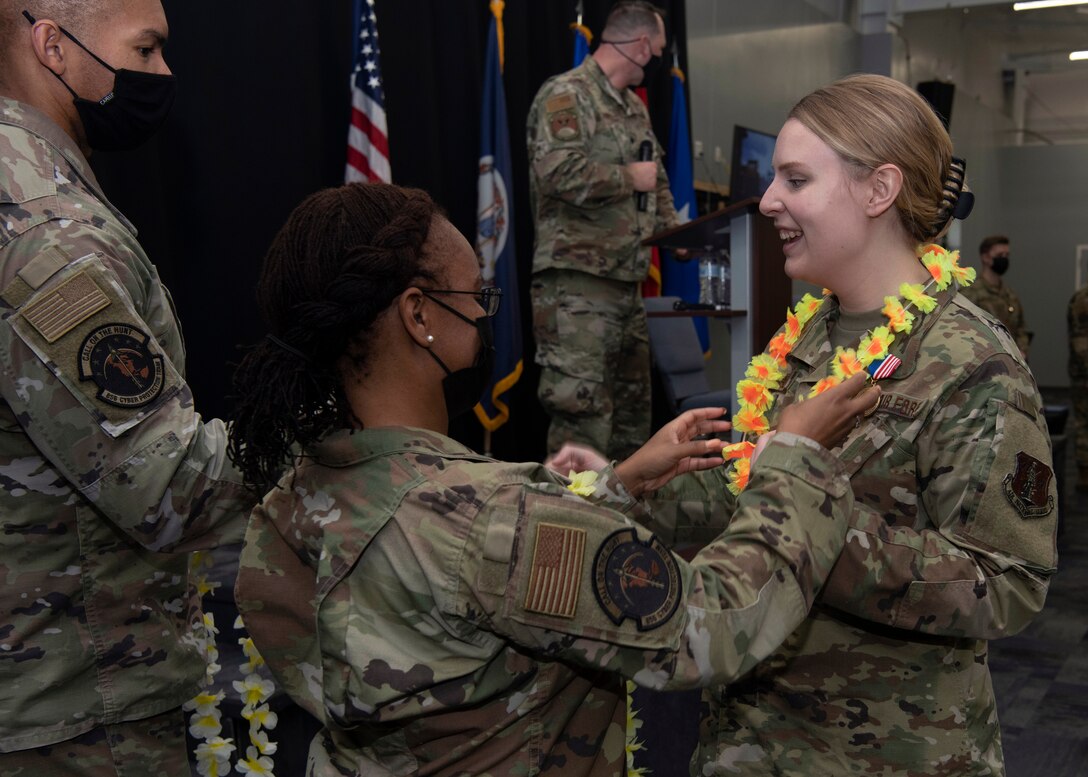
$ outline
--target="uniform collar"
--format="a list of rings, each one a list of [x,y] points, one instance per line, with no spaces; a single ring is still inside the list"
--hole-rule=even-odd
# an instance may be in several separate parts
[[[356,430],[337,430],[316,443],[307,450],[307,454],[323,465],[333,467],[346,467],[355,465],[370,459],[400,454],[421,454],[460,459],[469,458],[488,460],[455,440],[433,431],[411,427],[383,427],[374,429]]]
[[[626,110],[628,110],[628,104],[619,90],[613,86],[600,66],[592,56],[587,56],[579,67],[597,84],[598,88]]]
[[[799,381],[803,383],[815,383],[823,376],[820,371],[812,372],[817,366],[829,361],[832,351],[828,330],[829,323],[839,314],[839,303],[837,297],[830,295],[804,330],[800,338],[787,358],[791,365],[791,370],[796,370],[803,375]],[[889,379],[893,380],[905,378],[913,373],[917,365],[920,349],[926,333],[931,328],[954,297],[959,286],[954,280],[946,290],[927,292],[937,300],[937,307],[930,313],[924,314],[914,309],[915,319],[910,334],[897,333],[889,352],[895,355],[903,362]]]

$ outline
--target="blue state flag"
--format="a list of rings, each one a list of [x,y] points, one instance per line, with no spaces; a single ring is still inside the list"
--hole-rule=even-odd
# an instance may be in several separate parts
[[[686,223],[697,216],[692,160],[683,73],[676,65],[672,69],[672,88],[673,94],[669,144],[666,165],[673,200],[681,222]],[[663,282],[663,295],[679,297],[687,302],[698,303],[699,297],[698,260],[690,260],[683,262],[677,261],[667,252],[662,270]],[[695,324],[704,353],[709,350],[709,336],[706,318],[694,318]]]
[[[500,309],[493,321],[496,355],[492,379],[474,412],[487,431],[495,431],[509,419],[510,412],[506,395],[520,378],[523,368],[519,288],[515,255],[510,146],[503,84],[501,42],[503,1],[493,0],[490,5],[493,14],[489,34],[484,79],[478,188],[478,222],[476,246],[485,285],[500,287],[504,292]]]
[[[580,65],[589,53],[590,43],[592,39],[592,34],[589,29],[581,23],[581,15],[579,14],[578,21],[571,24],[574,34],[574,45],[573,66],[576,67]]]

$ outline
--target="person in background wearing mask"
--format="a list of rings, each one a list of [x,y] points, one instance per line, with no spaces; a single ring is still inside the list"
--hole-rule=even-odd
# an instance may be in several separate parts
[[[1021,303],[1017,295],[1002,278],[1009,268],[1009,240],[1006,236],[995,235],[984,238],[980,245],[979,250],[981,270],[978,282],[960,291],[970,300],[1004,324],[1012,336],[1026,361],[1032,334],[1027,330]]]
[[[0,775],[188,775],[183,703],[198,692],[206,668],[192,629],[202,616],[189,579],[189,551],[240,541],[253,499],[226,458],[226,426],[219,420],[202,421],[184,377],[185,348],[169,295],[137,240],[135,229],[104,195],[86,159],[92,150],[130,149],[148,139],[165,120],[176,86],[162,53],[169,29],[160,0],[0,0],[0,426],[0,665]]]
[[[663,12],[645,0],[622,0],[612,7],[597,50],[578,67],[547,80],[535,96],[527,121],[531,198],[536,231],[531,290],[537,363],[542,367],[538,395],[551,420],[547,441],[549,453],[569,441],[587,444],[615,459],[631,454],[649,435],[651,423],[651,380],[648,329],[639,287],[649,270],[650,250],[640,243],[656,231],[679,224],[662,161],[663,150],[654,137],[645,105],[628,87],[645,84],[660,63],[666,40]]]

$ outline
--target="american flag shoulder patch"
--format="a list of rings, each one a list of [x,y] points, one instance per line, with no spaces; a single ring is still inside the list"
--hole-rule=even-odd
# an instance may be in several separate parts
[[[529,583],[524,606],[526,610],[556,617],[573,618],[576,610],[582,574],[582,563],[587,533],[583,529],[541,522],[537,526],[535,545],[531,565]]]
[[[40,334],[49,343],[55,342],[88,318],[111,304],[110,299],[85,271],[81,271],[40,300],[35,302],[23,311],[23,316]]]

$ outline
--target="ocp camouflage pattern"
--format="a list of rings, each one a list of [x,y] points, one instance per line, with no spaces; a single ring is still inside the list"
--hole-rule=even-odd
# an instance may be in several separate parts
[[[63,742],[100,725],[148,717],[177,707],[198,689],[205,665],[194,644],[191,625],[200,612],[189,583],[187,551],[240,536],[252,501],[225,456],[226,430],[221,421],[202,422],[183,377],[185,351],[169,295],[139,245],[132,225],[107,202],[85,159],[68,136],[35,108],[2,98],[0,108],[0,424],[0,652],[0,753]],[[142,363],[110,358],[110,368],[127,380],[161,379],[158,393],[134,390],[131,408],[99,399],[104,373],[80,377],[80,348],[90,333],[110,331],[116,325],[147,337]]]
[[[1015,291],[1004,280],[998,288],[992,288],[979,277],[975,282],[960,291],[964,296],[1003,324],[1009,332],[1022,353],[1027,353],[1030,342],[1030,338],[1025,321],[1023,307]]]
[[[919,318],[911,335],[899,335],[891,350],[904,361],[892,377],[881,381],[881,404],[835,452],[850,473],[855,499],[846,545],[810,617],[770,657],[739,683],[704,694],[707,710],[692,775],[778,775],[782,777],[840,777],[847,774],[961,777],[1004,774],[999,725],[987,660],[987,641],[1020,632],[1043,606],[1049,578],[1056,568],[1055,530],[1058,512],[1048,436],[1034,380],[1008,334],[953,289],[937,294],[938,310]],[[827,375],[831,350],[828,328],[839,312],[831,297],[805,329],[789,358],[791,375],[775,406],[774,416]]]
[[[687,688],[737,679],[771,651],[801,622],[839,550],[852,500],[842,467],[822,448],[788,434],[768,447],[729,527],[688,564],[673,556],[637,567],[600,555],[604,546],[635,551],[652,537],[632,519],[652,520],[607,469],[590,499],[568,492],[564,480],[537,464],[506,464],[487,459],[434,432],[403,427],[332,433],[312,449],[254,511],[246,537],[236,595],[248,628],[281,686],[326,726],[310,747],[310,775],[620,775],[624,773],[625,676],[650,688]],[[604,609],[602,590],[620,591],[629,583],[634,588],[660,587],[643,609],[638,596],[620,603],[619,623]],[[610,585],[606,576],[631,572],[625,585]]]
[[[639,284],[647,277],[651,250],[640,243],[655,232],[678,224],[663,161],[663,150],[653,134],[646,107],[631,90],[614,88],[594,59],[588,56],[580,66],[545,81],[532,103],[527,120],[527,139],[530,162],[530,193],[536,231],[532,272],[552,268],[568,269]],[[624,165],[638,161],[639,145],[650,140],[658,166],[657,190],[648,193],[646,212],[638,212],[634,188]]]

